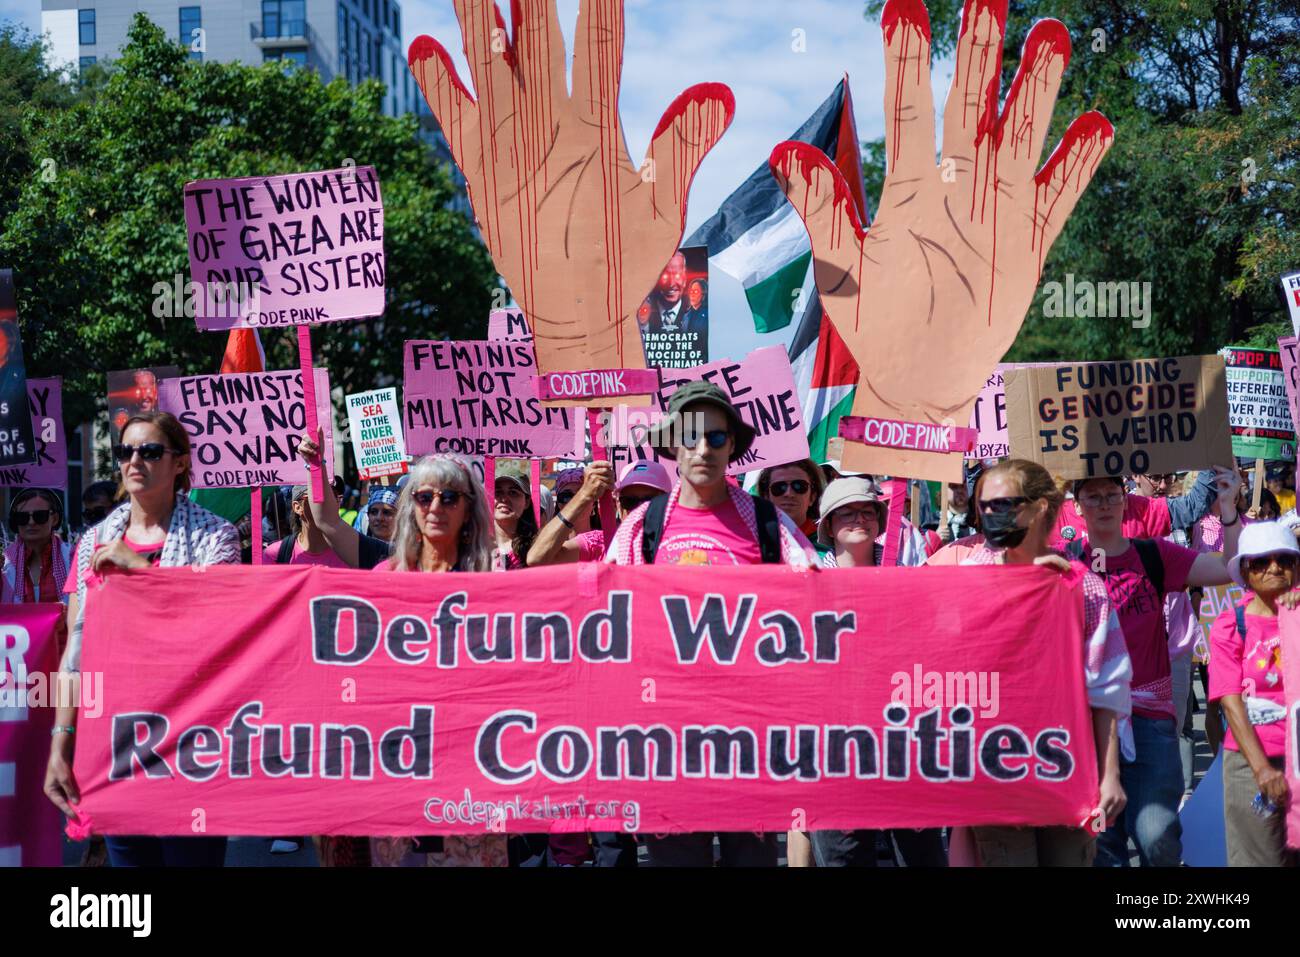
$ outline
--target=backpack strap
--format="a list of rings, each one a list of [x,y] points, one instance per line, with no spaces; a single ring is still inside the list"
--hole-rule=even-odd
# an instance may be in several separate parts
[[[388,559],[390,555],[390,544],[381,540],[359,532],[358,549],[358,567],[364,570],[370,570]]]
[[[1247,633],[1245,618],[1244,607],[1240,605],[1234,605],[1237,633],[1244,645]]]
[[[1077,561],[1083,561],[1083,541],[1080,539],[1076,539],[1067,543],[1065,547],[1065,554],[1071,559]]]
[[[1158,596],[1162,601],[1165,595],[1164,586],[1165,581],[1163,560],[1157,543],[1152,539],[1133,539],[1132,544],[1137,550],[1138,555],[1147,576],[1154,586]]]
[[[294,548],[296,541],[296,535],[292,534],[282,539],[279,545],[276,558],[276,564],[289,564],[292,560]]]
[[[645,564],[654,564],[656,554],[662,538],[664,523],[669,496],[665,493],[655,497],[649,502],[643,522],[642,537],[642,556]]]
[[[766,499],[756,498],[754,501],[759,544],[762,564],[781,564],[780,523],[776,508],[773,503]]]

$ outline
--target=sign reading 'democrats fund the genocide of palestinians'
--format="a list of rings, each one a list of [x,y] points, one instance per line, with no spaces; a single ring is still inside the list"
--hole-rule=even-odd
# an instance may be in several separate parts
[[[159,407],[177,417],[191,438],[193,487],[200,488],[309,484],[308,468],[297,455],[297,446],[308,425],[300,370],[257,373],[191,377],[165,380],[159,385]],[[333,445],[330,436],[329,384],[326,370],[314,370],[318,420],[326,430],[324,446],[331,473],[333,469]]]
[[[410,340],[404,344],[403,420],[408,448],[412,454],[445,453],[523,458],[572,457],[582,448],[581,409],[544,407],[538,395],[533,342],[512,340],[480,341],[434,341]]]
[[[190,182],[183,188],[191,277],[196,286],[195,317],[200,330],[313,324],[381,315],[384,307],[385,274],[383,206],[378,176],[371,166],[285,175]]]
[[[395,387],[344,396],[352,444],[360,477],[366,480],[405,473],[408,469],[408,458],[405,449]]]
[[[1225,348],[1220,354],[1224,357],[1233,451],[1238,456],[1257,459],[1294,461],[1296,436],[1288,403],[1283,362],[1279,351],[1250,349]]]
[[[1064,364],[1032,369],[1013,369],[1005,372],[1011,456],[1039,462],[1058,478],[1081,478],[1196,469],[1232,462],[1223,359],[1218,356],[1186,356],[1126,361]]]
[[[82,810],[103,833],[191,834],[194,808],[203,808],[209,834],[474,834],[491,830],[663,832],[779,830],[790,826],[792,807],[805,808],[809,830],[960,825],[1084,825],[1098,801],[1098,779],[1080,648],[1082,617],[1078,575],[1038,567],[827,570],[814,577],[781,567],[712,568],[707,577],[660,565],[631,568],[599,565],[533,568],[525,575],[380,573],[295,566],[276,570],[212,566],[197,589],[188,569],[158,569],[112,577],[88,604],[83,669],[104,672],[102,715],[79,723],[76,763]],[[160,642],[138,621],[160,620],[181,605],[204,642]],[[347,677],[365,692],[351,702],[326,692]],[[964,596],[955,615],[950,595]]]

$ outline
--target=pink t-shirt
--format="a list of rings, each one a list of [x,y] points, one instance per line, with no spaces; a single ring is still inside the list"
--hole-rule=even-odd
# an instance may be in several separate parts
[[[1278,618],[1245,614],[1246,638],[1243,642],[1236,629],[1235,613],[1229,610],[1223,612],[1213,623],[1210,635],[1209,700],[1217,700],[1226,695],[1238,694],[1268,700],[1285,710],[1285,701]],[[1265,753],[1270,757],[1285,756],[1286,736],[1286,721],[1281,720],[1253,726]],[[1226,749],[1241,750],[1229,729],[1223,742]],[[1241,606],[1249,604],[1249,597]]]
[[[699,565],[748,565],[761,563],[761,552],[755,537],[729,497],[726,501],[709,509],[689,508],[678,502],[672,510],[656,556],[656,564]]]
[[[1112,605],[1118,615],[1133,668],[1132,684],[1134,693],[1133,713],[1138,716],[1158,719],[1174,716],[1170,662],[1164,614],[1164,595],[1157,595],[1153,583],[1148,579],[1136,547],[1131,543],[1123,554],[1106,556],[1104,577]],[[1161,538],[1154,539],[1163,563],[1165,594],[1183,591],[1187,584],[1187,577],[1199,553]],[[1091,556],[1089,543],[1083,540],[1084,556]]]
[[[596,529],[577,535],[574,539],[578,544],[580,562],[602,561],[606,548],[603,530]]]
[[[299,541],[295,541],[292,557],[288,564],[307,565],[340,568],[350,568],[330,547],[320,553],[313,553],[303,549]],[[277,541],[265,547],[263,554],[263,563],[269,565],[275,564],[281,543]]]
[[[1132,494],[1127,494],[1121,533],[1127,538],[1162,538],[1170,533],[1172,529],[1167,499],[1161,497],[1148,497]],[[1077,502],[1071,499],[1065,501],[1059,511],[1054,535],[1050,545],[1053,549],[1064,550],[1069,543],[1086,537],[1086,525],[1077,507]]]
[[[161,555],[165,541],[146,545],[136,543],[124,536],[121,540],[125,545],[138,554],[144,554],[155,553],[151,565],[156,568],[160,565]],[[76,574],[69,574],[66,579],[64,589],[65,594],[74,595],[77,591]],[[85,582],[88,588],[96,586],[102,581],[102,577],[96,574],[88,567],[85,576]],[[105,548],[107,544],[98,544],[95,551]]]

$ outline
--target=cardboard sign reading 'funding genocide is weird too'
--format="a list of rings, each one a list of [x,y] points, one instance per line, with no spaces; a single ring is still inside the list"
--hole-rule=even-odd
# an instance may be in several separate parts
[[[336,170],[277,176],[191,182],[183,189],[191,276],[196,288],[194,314],[200,330],[301,325],[382,315],[384,306],[385,262],[383,247],[383,207],[378,176],[372,167],[348,167]]]
[[[309,484],[308,468],[297,455],[298,443],[308,427],[301,372],[295,371],[203,376],[164,380],[159,387],[160,408],[175,415],[191,437],[193,486],[200,488]],[[324,448],[331,475],[333,470],[333,444],[329,436],[330,411],[328,373],[320,368],[314,370],[318,420],[326,430]]]
[[[352,444],[360,477],[366,480],[405,473],[408,469],[408,458],[405,449],[395,387],[347,395],[345,401]]]
[[[1039,462],[1057,478],[1082,478],[1156,472],[1165,473],[1231,463],[1231,450],[1223,359],[1218,356],[1187,356],[1156,359],[1057,365],[1043,368],[1009,370],[1005,373],[1011,456]]]
[[[572,457],[582,448],[581,413],[579,409],[543,407],[538,395],[533,343],[525,341],[437,341],[409,340],[404,347],[403,422],[409,451],[413,454],[450,453],[525,458]]]
[[[1255,459],[1295,461],[1295,433],[1288,404],[1283,362],[1279,351],[1251,349],[1226,348],[1219,353],[1224,357],[1233,452],[1238,456]]]

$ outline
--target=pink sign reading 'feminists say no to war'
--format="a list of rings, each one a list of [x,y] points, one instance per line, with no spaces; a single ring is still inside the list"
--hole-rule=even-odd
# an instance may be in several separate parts
[[[373,167],[349,167],[337,170],[277,176],[191,182],[185,186],[184,199],[195,317],[200,330],[300,325],[377,316],[384,310],[385,262],[383,247],[383,207],[378,177]]]
[[[191,438],[193,487],[200,488],[309,484],[309,469],[297,455],[298,443],[308,427],[301,371],[274,372],[190,377],[164,380],[159,386],[159,408],[176,416]],[[324,447],[329,473],[333,473],[333,444],[330,431],[329,384],[326,369],[313,369],[318,420],[325,430]]]

